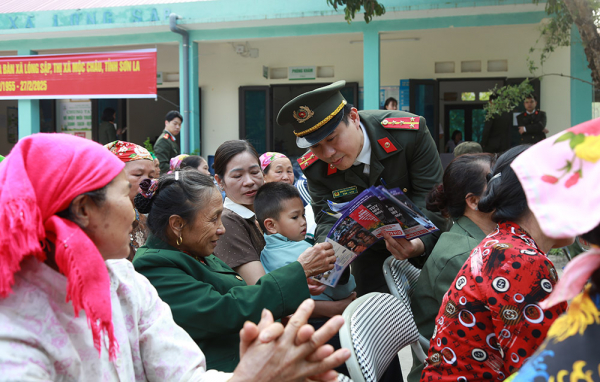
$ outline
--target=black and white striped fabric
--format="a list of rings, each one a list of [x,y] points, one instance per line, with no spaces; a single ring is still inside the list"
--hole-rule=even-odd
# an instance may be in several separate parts
[[[406,260],[398,260],[391,256],[384,262],[384,273],[390,292],[405,303],[410,309],[410,298],[412,295],[420,274],[420,269],[415,267]]]
[[[413,319],[409,308],[395,297],[386,293],[370,293],[354,301],[347,309],[354,309],[349,321],[351,336],[355,355],[364,378],[365,382],[375,382],[380,378],[400,350],[409,344],[418,340],[419,333]],[[358,306],[351,307],[355,302]]]
[[[338,382],[354,382],[350,378],[342,374],[338,374]]]

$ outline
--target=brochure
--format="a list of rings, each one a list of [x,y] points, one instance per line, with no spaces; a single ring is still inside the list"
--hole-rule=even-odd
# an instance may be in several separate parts
[[[389,189],[380,186],[368,188],[350,202],[342,204],[328,203],[337,214],[338,220],[327,235],[326,242],[332,243],[337,258],[333,269],[312,278],[325,285],[335,287],[344,271],[352,261],[368,248],[383,238],[384,231],[394,238],[405,238],[409,240],[423,236],[438,230],[435,226],[399,188]]]

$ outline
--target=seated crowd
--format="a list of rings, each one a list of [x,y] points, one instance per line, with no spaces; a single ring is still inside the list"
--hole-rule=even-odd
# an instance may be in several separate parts
[[[117,141],[104,145],[65,134],[37,134],[21,139],[0,166],[0,368],[3,380],[52,380],[337,381],[339,373],[349,375],[344,365],[351,352],[341,348],[337,333],[343,323],[340,315],[356,297],[354,277],[347,273],[335,287],[326,287],[310,278],[332,269],[336,260],[332,243],[314,243],[315,217],[305,180],[296,181],[291,160],[284,153],[269,152],[259,155],[249,141],[227,140],[216,149],[212,176],[206,159],[189,154],[172,157],[168,173],[161,173],[151,152],[134,143]],[[600,245],[600,147],[576,150],[552,137],[533,146],[519,145],[498,156],[482,153],[458,155],[445,169],[443,182],[430,191],[426,207],[452,221],[451,229],[443,232],[423,266],[410,307],[421,335],[431,342],[424,365],[415,359],[408,381],[547,380],[581,360],[598,365],[595,342],[600,334],[600,253],[596,247],[570,263],[561,282],[547,252],[571,244],[579,234],[595,245]],[[567,130],[587,137],[599,135],[599,119]],[[579,175],[557,174],[567,162]],[[398,259],[406,258],[389,241],[386,248]],[[570,175],[567,185],[559,179]]]

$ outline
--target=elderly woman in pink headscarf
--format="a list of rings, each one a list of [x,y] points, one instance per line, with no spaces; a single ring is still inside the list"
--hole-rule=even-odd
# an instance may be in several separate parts
[[[568,311],[558,318],[549,329],[546,339],[517,373],[511,377],[515,381],[526,381],[599,380],[600,353],[597,348],[600,336],[600,118],[576,126],[560,134],[541,141],[516,159],[512,165],[525,191],[530,209],[537,218],[541,228],[548,236],[559,238],[580,235],[594,246],[591,250],[578,256],[567,265],[562,276],[549,298],[542,303],[542,308],[547,309],[565,301],[571,301]]]
[[[131,185],[123,171],[125,164],[97,143],[65,134],[37,134],[20,140],[0,168],[0,363],[3,380],[136,381],[252,381],[301,380],[312,375],[319,380],[336,380],[336,374],[330,370],[349,357],[349,352],[342,350],[333,353],[331,348],[320,346],[339,329],[343,320],[339,317],[330,321],[328,329],[315,332],[304,324],[313,307],[311,300],[302,304],[287,329],[273,322],[270,312],[265,312],[259,326],[247,322],[241,332],[241,361],[232,375],[205,370],[205,356],[186,332],[174,323],[169,307],[161,300],[147,279],[135,272],[131,263],[123,259],[129,254],[129,231],[135,214],[129,197]]]

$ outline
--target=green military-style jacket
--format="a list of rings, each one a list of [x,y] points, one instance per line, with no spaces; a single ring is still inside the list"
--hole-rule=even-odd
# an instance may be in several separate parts
[[[165,129],[161,134],[161,135],[155,143],[153,148],[155,156],[159,161],[159,165],[161,174],[165,174],[169,171],[170,167],[170,159],[180,154],[180,147],[179,143],[175,140],[174,136]]]
[[[428,339],[432,337],[435,325],[435,319],[438,313],[445,295],[474,248],[487,236],[473,221],[463,215],[457,220],[449,231],[442,234],[421,272],[413,294],[411,298],[411,307],[416,324],[421,335]],[[417,357],[413,353],[413,367],[408,377],[408,382],[419,382],[423,368],[423,364],[418,361]]]
[[[363,166],[354,166],[344,171],[336,170],[323,161],[312,159],[301,166],[307,178],[317,225],[315,236],[317,241],[322,242],[337,219],[324,212],[329,211],[327,200],[338,202],[348,202],[370,186],[384,185],[389,188],[399,187],[432,221],[442,231],[446,230],[447,221],[439,214],[433,213],[425,209],[425,198],[434,186],[442,182],[443,170],[437,149],[423,118],[406,112],[398,111],[376,110],[378,111],[359,111],[360,120],[365,128],[371,144],[371,154],[370,173],[367,180],[362,173]],[[366,251],[354,261],[352,269],[357,285],[357,293],[361,295],[373,291],[387,291],[382,271],[383,262],[390,254],[385,247],[385,243],[380,241]],[[441,233],[437,232],[421,238],[425,246],[425,253],[430,254]],[[414,125],[395,125],[385,120],[391,118],[414,118]],[[420,267],[426,259],[426,255],[410,261]],[[308,159],[306,154],[300,161]]]
[[[239,362],[239,333],[245,321],[259,322],[263,308],[269,309],[276,320],[295,312],[300,303],[310,297],[305,274],[300,263],[295,262],[263,276],[256,285],[248,286],[239,275],[214,255],[203,258],[205,264],[150,235],[145,246],[139,248],[133,261],[136,271],[147,277],[158,293],[161,299],[170,306],[175,322],[191,336],[206,356],[208,369],[232,372]]]

